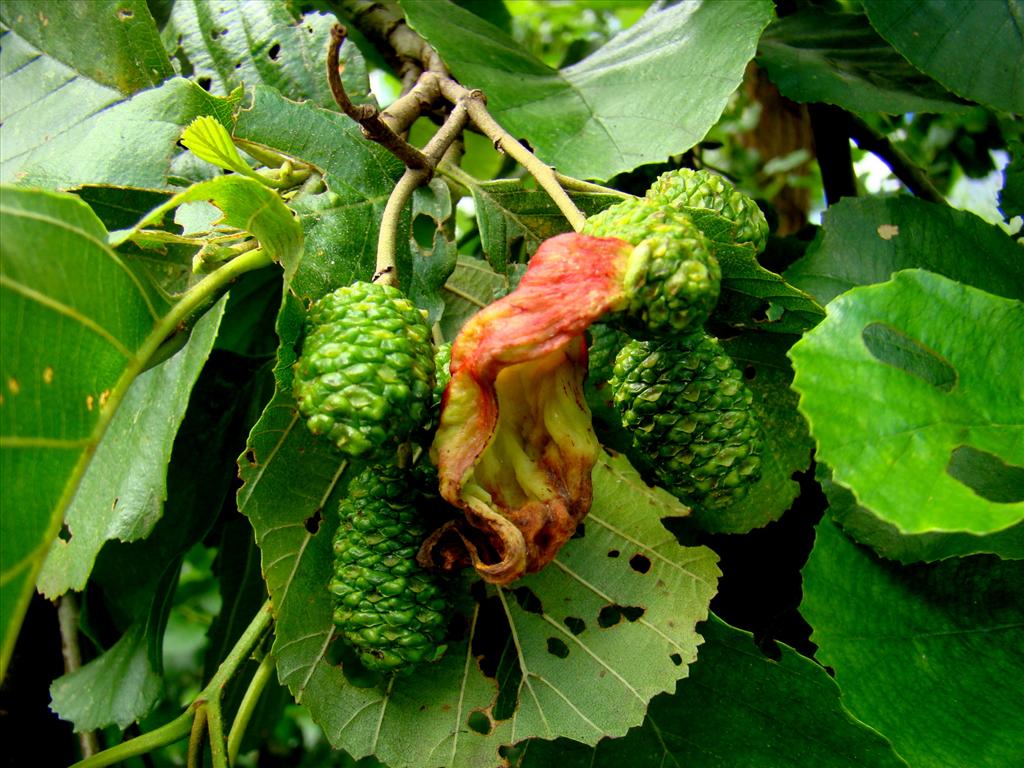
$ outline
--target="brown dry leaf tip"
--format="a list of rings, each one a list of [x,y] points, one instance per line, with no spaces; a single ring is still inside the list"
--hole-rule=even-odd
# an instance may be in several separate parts
[[[624,306],[624,277],[631,246],[618,239],[566,234],[544,241],[515,291],[480,311],[467,322],[453,344],[450,382],[444,394],[440,424],[430,453],[439,470],[441,495],[465,513],[465,519],[446,526],[425,542],[420,559],[451,569],[471,562],[484,580],[504,585],[549,563],[573,533],[591,505],[591,473],[599,449],[582,389],[588,363],[584,332],[599,316]]]

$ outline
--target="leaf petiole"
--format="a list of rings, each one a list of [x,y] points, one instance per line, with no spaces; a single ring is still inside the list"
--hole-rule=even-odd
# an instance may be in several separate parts
[[[220,718],[220,698],[227,682],[250,655],[270,626],[272,619],[269,599],[261,608],[237,641],[205,688],[197,696],[185,712],[171,722],[152,731],[112,747],[73,764],[70,768],[98,768],[118,764],[129,758],[145,754],[183,739],[198,727],[201,733],[203,725],[197,718],[205,716],[210,733],[215,766],[227,766],[227,755],[224,750]],[[219,755],[217,748],[218,742],[220,746]]]
[[[235,764],[246,729],[258,703],[261,695],[266,686],[271,679],[275,668],[274,657],[268,652],[263,658],[244,694],[229,731],[227,742],[227,754],[229,766]]]

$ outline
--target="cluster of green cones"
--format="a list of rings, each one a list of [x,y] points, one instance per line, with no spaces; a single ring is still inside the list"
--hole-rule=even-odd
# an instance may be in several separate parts
[[[428,443],[450,375],[451,344],[435,349],[423,313],[395,287],[359,281],[324,296],[309,309],[302,350],[295,365],[293,389],[299,412],[311,432],[329,439],[343,456],[366,467],[351,480],[339,508],[340,524],[333,540],[334,572],[329,587],[335,601],[334,624],[366,668],[386,673],[404,672],[442,656],[453,600],[453,578],[424,567],[417,556],[433,529],[425,509],[436,502],[437,475],[431,475],[433,489],[426,492],[417,479],[426,461],[414,471],[396,466],[403,446]],[[588,219],[582,235],[619,239],[630,245],[617,306],[591,328],[590,377],[610,385],[613,403],[637,450],[647,456],[660,484],[689,504],[717,510],[743,498],[760,474],[762,431],[740,371],[717,340],[703,329],[720,296],[721,270],[716,255],[717,243],[761,251],[768,233],[765,219],[755,204],[714,173],[684,170],[662,175],[643,198],[630,198]]]
[[[752,408],[753,398],[733,360],[703,327],[718,302],[722,272],[714,251],[723,242],[760,252],[765,246],[769,226],[756,204],[715,173],[685,170],[663,173],[643,198],[630,198],[589,218],[583,230],[584,235],[621,238],[634,246],[627,272],[628,306],[591,329],[591,378],[609,383],[615,408],[632,436],[633,448],[648,457],[659,484],[686,502],[707,509],[720,509],[743,499],[760,476],[763,430]]]

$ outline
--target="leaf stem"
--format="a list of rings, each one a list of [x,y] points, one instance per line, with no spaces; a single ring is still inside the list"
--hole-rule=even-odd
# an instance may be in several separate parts
[[[228,261],[190,289],[171,308],[168,314],[158,320],[140,351],[140,358],[143,364],[170,335],[196,311],[212,302],[236,279],[245,273],[272,264],[272,258],[259,247],[245,252]]]
[[[203,761],[202,749],[203,739],[203,735],[206,729],[206,707],[204,702],[195,708],[195,715],[190,730],[186,764],[187,768],[201,768]]]
[[[65,675],[76,671],[82,666],[80,648],[78,637],[80,612],[77,599],[74,592],[68,592],[60,597],[57,601],[57,611]],[[80,748],[83,756],[88,757],[100,751],[97,735],[93,729],[78,733]]]
[[[273,656],[268,652],[263,658],[252,678],[232,722],[227,741],[227,755],[229,765],[235,765],[242,741],[247,727],[262,693],[268,683],[272,678],[275,667]]]
[[[217,690],[206,704],[207,726],[209,737],[212,762],[213,768],[228,768],[228,760],[222,722],[221,699],[221,690]]]
[[[209,718],[209,708],[212,704],[216,709],[217,724],[210,725],[211,745],[216,741],[214,731],[216,727],[223,752],[223,734],[220,730],[220,699],[225,685],[251,653],[272,622],[271,605],[269,599],[257,613],[222,663],[208,684],[187,709],[173,721],[152,731],[122,743],[75,763],[71,768],[98,768],[117,764],[129,758],[145,754],[178,741],[196,730],[195,721],[202,716]],[[204,707],[208,711],[203,715],[198,714]],[[198,725],[201,735],[202,723]]]
[[[156,749],[176,742],[189,735],[195,714],[190,708],[174,720],[152,731],[102,751],[71,766],[71,768],[99,768],[119,764],[128,759],[152,752]]]
[[[625,199],[633,196],[625,192],[568,176],[555,171],[555,176],[560,185],[564,189],[578,192],[619,196]]]
[[[449,101],[466,103],[470,118],[475,125],[502,150],[523,166],[549,195],[575,231],[580,231],[586,219],[560,184],[554,170],[542,162],[529,150],[504,129],[490,114],[486,107],[486,98],[481,90],[469,90],[449,78],[443,78],[440,82],[441,92]]]

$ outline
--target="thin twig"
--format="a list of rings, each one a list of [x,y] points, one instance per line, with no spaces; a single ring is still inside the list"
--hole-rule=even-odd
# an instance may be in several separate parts
[[[856,115],[850,114],[848,118],[850,137],[855,141],[859,148],[875,155],[885,163],[896,177],[917,197],[935,203],[946,204],[946,200],[934,185],[923,170],[918,167],[900,150],[885,137],[877,133],[866,123]]]
[[[342,7],[354,22],[391,60],[399,63],[399,74],[405,83],[409,82],[407,75],[411,70],[417,73],[416,84],[429,82],[426,77],[433,73],[443,96],[453,105],[465,100],[471,122],[498,147],[523,166],[549,195],[576,232],[582,228],[585,217],[561,186],[553,169],[543,163],[497,123],[487,110],[483,93],[465,88],[453,79],[435,49],[408,25],[400,8],[389,0],[341,0]]]
[[[68,592],[57,600],[57,611],[65,674],[69,674],[78,670],[82,665],[79,641],[79,609],[77,600],[73,593]],[[88,730],[78,734],[82,756],[86,758],[98,753],[100,749],[96,731]]]
[[[396,134],[404,134],[410,128],[417,118],[429,111],[440,98],[439,77],[435,72],[422,72],[411,89],[381,112],[381,118]]]
[[[467,99],[455,104],[446,121],[424,148],[423,154],[429,166],[423,168],[408,168],[399,180],[388,199],[382,218],[378,239],[377,256],[373,282],[388,285],[398,285],[395,260],[398,226],[403,210],[417,188],[431,180],[434,168],[450,145],[459,137],[468,120]]]
[[[347,35],[347,30],[343,25],[335,24],[332,28],[327,57],[327,73],[329,86],[336,103],[343,112],[361,125],[363,133],[367,138],[385,147],[409,168],[424,168],[427,164],[424,155],[391,129],[381,117],[381,113],[375,106],[368,104],[356,105],[352,103],[347,94],[341,79],[339,67],[339,50]]]
[[[576,232],[580,231],[586,218],[560,184],[553,169],[540,161],[537,157],[511,135],[492,117],[487,109],[484,94],[478,90],[469,90],[449,78],[440,80],[442,94],[453,103],[465,100],[470,118],[476,126],[502,150],[523,166],[549,195]]]

